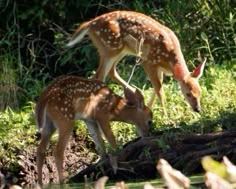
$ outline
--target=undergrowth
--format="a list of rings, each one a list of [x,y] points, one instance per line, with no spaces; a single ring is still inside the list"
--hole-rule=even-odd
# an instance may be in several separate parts
[[[194,113],[184,99],[177,82],[172,79],[164,80],[164,90],[168,116],[164,116],[162,108],[157,99],[152,109],[153,110],[154,120],[153,130],[167,130],[173,128],[179,128],[184,133],[205,133],[219,131],[226,129],[236,129],[235,120],[236,122],[236,68],[235,64],[230,64],[226,63],[221,66],[209,63],[204,71],[204,75],[199,80],[202,90],[201,104],[202,108],[201,113]],[[135,136],[135,129],[127,124],[119,123],[114,123],[114,131],[118,137],[122,142],[126,142]],[[147,102],[153,91],[152,87],[143,90]],[[116,86],[112,88],[116,90]]]
[[[152,109],[154,117],[153,131],[160,130],[169,130],[173,128],[178,128],[184,133],[203,133],[235,128],[236,106],[236,51],[235,28],[236,22],[234,1],[226,0],[200,1],[160,1],[156,3],[151,0],[143,1],[118,1],[114,2],[109,0],[88,2],[87,0],[65,2],[60,0],[52,1],[33,1],[29,4],[19,3],[15,0],[0,3],[4,9],[0,11],[1,15],[0,21],[1,25],[0,34],[1,38],[0,43],[0,140],[0,164],[7,159],[14,159],[13,150],[23,148],[28,145],[35,145],[34,135],[36,130],[32,112],[35,102],[43,88],[56,76],[66,74],[73,74],[88,77],[96,70],[98,57],[90,41],[85,40],[74,49],[66,49],[65,46],[74,23],[83,22],[103,13],[114,10],[135,10],[149,15],[173,30],[178,37],[188,66],[191,70],[196,66],[198,51],[203,56],[208,58],[207,66],[200,81],[202,89],[202,95],[201,102],[203,111],[199,114],[193,112],[183,98],[178,85],[172,78],[164,78],[164,88],[168,117],[164,116],[163,111],[157,99]],[[141,66],[137,66],[130,83],[138,87],[143,92],[147,103],[153,90]],[[120,145],[133,139],[137,135],[134,126],[122,123],[113,123],[112,127]],[[121,76],[127,81],[135,62],[132,57],[127,57],[122,63],[118,64],[118,70]],[[84,124],[77,122],[77,134],[87,135],[88,133]],[[123,94],[121,87],[107,80],[111,87],[116,93]]]
[[[90,40],[85,39],[74,48],[69,49],[65,47],[76,24],[84,22],[104,13],[116,10],[129,10],[141,12],[150,16],[168,27],[175,32],[180,42],[183,53],[186,61],[191,70],[196,66],[199,52],[211,62],[215,64],[222,64],[224,60],[232,61],[236,56],[235,24],[236,26],[235,2],[231,0],[219,0],[205,1],[201,0],[193,1],[159,1],[153,2],[152,0],[142,1],[137,0],[133,1],[120,1],[102,0],[98,2],[94,0],[88,2],[87,0],[65,2],[61,0],[49,1],[51,0],[37,1],[32,1],[29,3],[3,0],[0,4],[1,9],[0,26],[0,90],[7,88],[0,96],[0,110],[8,106],[12,108],[24,106],[30,100],[35,100],[44,86],[57,76],[65,74],[73,74],[87,77],[92,75],[97,68],[98,60],[98,55]],[[122,78],[129,77],[130,73],[127,66],[133,68],[133,63],[125,66],[121,66]],[[150,87],[143,83],[139,83],[134,80],[131,83],[142,88]],[[146,76],[139,67],[139,76],[145,82]],[[3,71],[7,67],[7,73]],[[11,89],[6,87],[11,85]],[[6,95],[8,90],[10,95]],[[9,81],[10,85],[5,82]]]
[[[201,114],[194,113],[185,101],[177,83],[177,82],[171,79],[166,79],[164,82],[164,87],[166,103],[167,107],[168,117],[165,117],[157,99],[152,109],[154,117],[153,120],[154,122],[152,130],[154,132],[158,130],[164,130],[167,135],[172,135],[173,133],[167,131],[177,127],[182,133],[203,133],[219,131],[225,129],[235,129],[236,113],[236,68],[235,64],[226,63],[223,65],[208,64],[206,68],[203,76],[200,80],[202,91],[202,96],[201,100],[202,110]],[[7,162],[7,159],[13,163],[15,158],[13,154],[18,149],[24,148],[30,145],[35,145],[35,137],[36,129],[34,120],[33,109],[36,102],[30,102],[20,110],[14,110],[10,108],[6,108],[5,111],[0,112],[0,162]],[[112,123],[112,128],[119,145],[121,145],[137,137],[135,126],[119,122]],[[78,121],[75,126],[77,135],[89,135],[84,123]],[[146,103],[154,90],[150,87],[140,88],[145,96]],[[117,93],[122,95],[123,92],[120,86],[115,84],[110,84],[110,87]],[[56,142],[55,137],[52,141]],[[149,85],[147,80],[147,86]]]

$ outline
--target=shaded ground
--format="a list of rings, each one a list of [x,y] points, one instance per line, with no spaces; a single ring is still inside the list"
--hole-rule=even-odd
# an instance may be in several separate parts
[[[210,154],[215,160],[222,161],[223,156],[227,156],[232,162],[236,162],[236,131],[224,131],[226,132],[212,133],[200,135],[199,134],[191,135],[174,134],[168,133],[168,135],[160,132],[153,136],[133,141],[128,144],[116,154],[118,164],[114,163],[114,158],[109,157],[104,160],[90,166],[69,180],[76,182],[82,182],[85,175],[96,175],[96,179],[101,176],[105,175],[114,180],[147,179],[151,179],[156,178],[157,174],[156,167],[157,161],[162,158],[168,161],[174,168],[179,170],[186,175],[190,175],[203,172],[201,165],[201,158]],[[116,174],[113,173],[115,169]],[[113,167],[110,165],[113,164]]]
[[[215,159],[220,161],[225,154],[232,162],[236,162],[236,131],[226,131],[224,132],[200,135],[184,135],[177,133],[170,133],[158,132],[153,136],[142,139],[137,139],[128,143],[111,158],[108,157],[102,161],[92,164],[97,158],[97,154],[91,149],[94,149],[94,144],[89,140],[80,138],[77,136],[71,138],[70,144],[65,153],[65,169],[67,172],[67,176],[71,182],[84,182],[84,176],[86,175],[92,179],[95,180],[104,175],[108,176],[112,180],[146,179],[156,178],[156,164],[159,158],[164,158],[175,168],[183,172],[184,174],[189,175],[202,172],[200,161],[203,156],[210,155]],[[30,149],[24,150],[17,153],[19,167],[19,171],[14,173],[9,172],[7,167],[3,166],[1,170],[4,175],[7,176],[9,181],[22,185],[34,184],[36,180],[35,151],[36,147],[35,146]],[[44,179],[45,183],[52,182],[56,182],[57,174],[51,149],[47,155],[46,164],[44,167]],[[116,162],[114,157],[116,157],[118,161]],[[111,166],[111,161],[113,165],[113,169]],[[116,174],[114,174],[114,169],[116,170]]]
[[[79,136],[75,136],[70,138],[71,139],[67,148],[65,152],[65,162],[64,164],[66,172],[65,175],[72,176],[84,169],[98,158],[94,150],[94,145],[89,138],[80,138]],[[11,169],[0,162],[1,167],[0,170],[6,177],[8,183],[17,184],[23,186],[30,185],[35,183],[37,178],[36,163],[36,156],[35,158],[36,150],[36,146],[32,146],[22,150],[17,152],[16,151],[16,155],[18,160],[15,170],[11,172]],[[53,182],[57,182],[57,175],[55,163],[52,151],[54,145],[50,143],[47,153],[46,157],[46,161],[43,168],[43,177],[45,183]]]

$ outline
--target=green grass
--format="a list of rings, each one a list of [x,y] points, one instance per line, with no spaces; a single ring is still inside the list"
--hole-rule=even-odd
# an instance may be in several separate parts
[[[233,64],[225,64],[221,65],[209,64],[206,68],[202,77],[199,81],[202,89],[202,96],[201,100],[202,110],[200,114],[193,112],[190,107],[185,101],[183,96],[176,81],[172,79],[164,81],[164,87],[168,117],[163,116],[163,112],[157,99],[153,107],[154,123],[154,130],[159,130],[177,127],[181,128],[182,132],[189,133],[204,133],[218,131],[224,128],[232,129],[236,128],[235,122],[236,120],[235,116],[236,112],[236,66]],[[113,123],[114,133],[118,136],[118,140],[123,143],[128,141],[135,136],[135,132],[134,128],[127,124],[119,123]],[[143,91],[146,101],[148,101],[149,97],[152,93],[153,89],[149,88]],[[134,80],[137,82],[139,81],[136,77]],[[114,89],[117,90],[113,85],[110,86]]]
[[[22,7],[16,4],[16,10],[6,9],[7,14],[3,14],[0,45],[2,45],[0,60],[0,166],[6,164],[13,169],[16,162],[15,152],[30,145],[35,146],[34,135],[36,131],[33,114],[34,101],[38,96],[45,84],[57,75],[72,73],[77,73],[89,76],[97,67],[97,55],[93,45],[85,41],[76,49],[65,50],[64,47],[67,37],[56,25],[62,28],[71,28],[74,23],[88,20],[97,15],[115,9],[126,9],[140,11],[153,17],[173,30],[179,38],[184,55],[189,67],[195,65],[197,51],[209,59],[208,63],[200,82],[203,94],[201,100],[202,110],[200,114],[194,113],[185,101],[177,83],[171,78],[165,78],[164,87],[168,117],[164,117],[157,99],[153,107],[154,119],[153,130],[166,130],[164,137],[174,134],[167,130],[171,128],[180,128],[182,133],[205,133],[219,131],[223,129],[235,129],[236,117],[236,66],[235,29],[236,21],[235,6],[231,6],[233,1],[223,0],[185,2],[177,1],[162,2],[157,5],[150,0],[146,1],[136,1],[118,2],[117,5],[110,1],[104,1],[102,5],[84,0],[82,2],[72,3],[65,6],[58,1],[54,4],[53,15],[60,15],[56,21],[44,11],[48,5],[51,11],[51,4],[47,1],[31,4]],[[147,102],[153,90],[142,68],[138,65],[130,83],[141,89]],[[135,138],[136,134],[134,126],[122,123],[113,123],[112,127],[119,144],[123,144]],[[133,65],[126,61],[118,65],[122,78],[128,81]],[[57,31],[52,37],[43,38],[42,31],[36,33],[36,38],[27,38],[43,24],[45,29]],[[88,134],[84,124],[77,122],[77,133]],[[111,87],[118,93],[122,94],[121,87],[109,81]],[[57,54],[50,63],[41,56],[50,58],[52,54]],[[49,43],[51,47],[50,53],[45,50],[44,45]],[[33,10],[39,10],[37,15],[32,17]],[[232,62],[223,62],[223,60],[232,60]],[[56,23],[55,26],[46,23]],[[60,23],[67,23],[63,27]],[[82,15],[77,18],[78,12]],[[76,70],[81,66],[82,70]],[[25,25],[20,23],[30,23]]]
[[[157,99],[153,107],[154,123],[153,130],[163,130],[176,127],[181,128],[181,133],[204,133],[218,131],[224,128],[235,129],[236,115],[236,68],[235,64],[224,63],[220,66],[213,64],[209,64],[204,72],[204,76],[201,78],[200,82],[202,90],[202,99],[201,97],[202,110],[202,114],[194,113],[184,100],[178,86],[177,82],[171,79],[165,80],[164,85],[168,117],[163,116],[162,108],[160,106]],[[12,153],[16,149],[20,149],[34,144],[34,135],[36,131],[33,114],[33,109],[34,103],[31,102],[19,110],[15,110],[8,108],[4,111],[0,112],[0,159],[12,159],[14,162],[14,157]],[[136,136],[136,131],[134,126],[118,122],[113,122],[112,128],[119,144],[123,144],[135,138]],[[78,121],[77,127],[78,133],[88,134],[83,123]],[[152,88],[147,87],[142,91],[147,101],[152,92]],[[121,89],[118,85],[112,84],[110,86],[118,93],[123,94]],[[139,82],[139,78],[135,78],[135,82]]]

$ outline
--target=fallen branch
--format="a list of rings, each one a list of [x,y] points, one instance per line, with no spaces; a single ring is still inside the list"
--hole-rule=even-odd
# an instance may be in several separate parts
[[[165,159],[175,168],[181,171],[185,174],[189,175],[201,172],[203,171],[200,162],[203,156],[210,155],[219,160],[225,156],[229,157],[232,161],[236,160],[235,154],[236,146],[236,131],[228,131],[224,132],[206,134],[198,135],[200,134],[192,135],[178,135],[169,139],[161,138],[161,135],[137,139],[131,142],[130,142],[114,155],[117,159],[117,169],[115,172],[111,165],[109,157],[105,158],[83,170],[69,180],[73,182],[80,182],[84,180],[84,176],[90,177],[91,179],[96,180],[100,177],[106,175],[112,180],[144,179],[151,179],[156,177],[157,172],[155,168],[157,161],[161,158]],[[159,145],[161,144],[165,144],[165,146]],[[164,140],[161,142],[157,140],[159,140]]]

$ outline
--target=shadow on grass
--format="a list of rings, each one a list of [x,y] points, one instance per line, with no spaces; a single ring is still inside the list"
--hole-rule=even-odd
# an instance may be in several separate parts
[[[160,134],[168,132],[179,133],[179,132],[188,134],[189,133],[201,133],[199,134],[207,133],[218,132],[228,130],[236,130],[236,106],[235,108],[231,108],[230,107],[228,111],[220,111],[218,116],[215,118],[213,118],[209,116],[202,115],[202,117],[196,122],[189,124],[183,121],[182,121],[178,123],[179,127],[174,126],[174,124],[170,123],[163,125],[160,129],[156,130],[156,128],[152,128],[155,129],[150,132],[155,135],[160,135]]]

